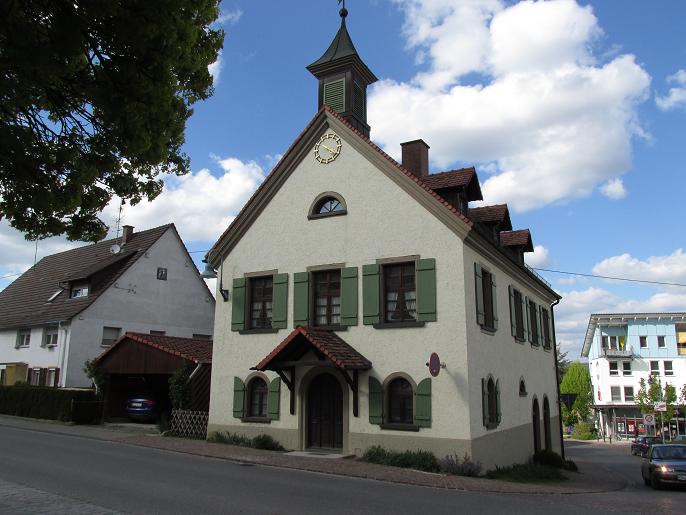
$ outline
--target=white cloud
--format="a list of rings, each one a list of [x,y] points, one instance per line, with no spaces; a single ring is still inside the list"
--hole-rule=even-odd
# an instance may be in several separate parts
[[[496,0],[396,0],[406,14],[404,32],[409,48],[426,56],[428,70],[417,73],[411,82],[381,81],[372,88],[368,109],[375,139],[392,155],[398,158],[400,142],[422,137],[430,144],[432,164],[443,169],[458,162],[495,163],[495,172],[481,186],[488,203],[507,202],[514,211],[522,211],[589,194],[599,185],[626,172],[631,167],[631,139],[642,134],[636,118],[636,105],[646,98],[651,79],[631,55],[621,55],[603,64],[597,63],[590,47],[602,32],[590,7],[581,7],[571,0],[544,2],[525,1],[508,7]]]
[[[548,266],[550,263],[550,253],[548,249],[542,245],[535,245],[533,253],[525,253],[525,262],[530,266],[534,268],[542,268]]]
[[[666,96],[662,96],[656,95],[655,100],[657,105],[661,110],[666,111],[678,108],[686,108],[686,69],[681,69],[674,74],[668,77],[666,82],[676,84],[676,86],[671,88]]]
[[[220,50],[217,56],[217,60],[212,63],[208,66],[208,70],[213,79],[213,84],[215,87],[218,85],[223,65],[222,60],[222,51]]]
[[[663,256],[651,256],[644,260],[636,258],[627,253],[602,260],[593,267],[593,274],[600,275],[663,282],[686,284],[686,254],[683,249],[679,248],[669,255]]]
[[[622,178],[615,178],[606,182],[600,189],[601,193],[607,197],[611,199],[620,199],[625,198],[627,193]]]
[[[165,186],[163,192],[152,202],[142,202],[134,206],[124,205],[121,222],[142,229],[156,226],[174,221],[182,238],[186,241],[214,241],[227,227],[264,178],[263,169],[254,161],[244,162],[236,158],[221,158],[213,156],[223,172],[216,177],[207,168],[181,177],[171,175],[164,178]],[[105,218],[116,219],[119,202],[114,199],[105,211]]]
[[[232,25],[236,23],[242,18],[243,12],[241,9],[235,9],[234,11],[222,12],[218,18],[215,23],[221,25]]]

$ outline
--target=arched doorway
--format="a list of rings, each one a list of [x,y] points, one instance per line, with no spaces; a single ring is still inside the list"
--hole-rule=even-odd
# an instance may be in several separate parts
[[[314,378],[309,386],[307,398],[307,431],[306,440],[308,448],[342,449],[343,415],[342,390],[339,381],[331,375],[324,373]]]
[[[534,443],[534,452],[540,451],[540,414],[538,400],[534,399],[533,401],[532,418],[533,433]]]
[[[548,398],[544,396],[543,405],[543,415],[544,433],[545,449],[550,451],[551,449],[552,451],[551,442],[550,411]]]

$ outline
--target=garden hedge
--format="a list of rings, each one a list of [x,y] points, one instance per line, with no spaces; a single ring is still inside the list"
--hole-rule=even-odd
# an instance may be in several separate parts
[[[14,386],[0,386],[0,414],[43,419],[49,419],[79,423],[99,423],[102,411],[102,404],[93,391],[85,390],[75,390],[25,385],[16,385]]]

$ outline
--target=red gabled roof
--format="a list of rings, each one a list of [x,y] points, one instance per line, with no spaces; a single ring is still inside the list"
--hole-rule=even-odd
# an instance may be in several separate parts
[[[497,205],[477,207],[468,209],[468,217],[475,222],[482,223],[487,223],[500,222],[511,228],[509,212],[507,204],[497,204]]]
[[[213,344],[212,340],[147,334],[145,333],[127,332],[121,337],[98,357],[97,361],[101,360],[115,348],[127,340],[136,342],[199,364],[212,362],[212,348]]]
[[[483,198],[476,172],[474,167],[469,167],[431,174],[421,180],[434,190],[439,190],[447,188],[464,188],[468,196],[468,200],[472,201],[477,200],[483,200]]]
[[[254,368],[258,370],[267,370],[271,364],[275,364],[287,357],[295,356],[297,360],[310,348],[314,348],[323,354],[340,369],[347,370],[369,370],[372,366],[371,362],[362,355],[336,334],[334,332],[299,326],[295,329],[276,347],[262,360]],[[294,345],[299,345],[299,349],[293,349]],[[302,343],[307,344],[302,347]]]
[[[533,251],[533,244],[529,229],[522,229],[524,230],[504,231],[500,231],[500,241],[502,245],[506,247],[515,246],[523,246],[525,252],[529,252]]]

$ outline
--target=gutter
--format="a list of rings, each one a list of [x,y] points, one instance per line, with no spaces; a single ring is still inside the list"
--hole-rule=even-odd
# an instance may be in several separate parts
[[[558,415],[560,439],[560,448],[561,452],[560,454],[563,460],[565,460],[564,444],[563,437],[563,424],[560,395],[560,381],[558,363],[557,344],[556,337],[555,322],[554,307],[559,304],[561,299],[559,298],[550,305],[551,311],[552,326],[553,332],[554,352],[553,352],[555,364],[555,374],[557,394]]]
[[[194,377],[199,371],[203,365],[203,363],[198,362],[197,365],[193,371],[192,371],[187,380],[187,382],[191,382]]]

